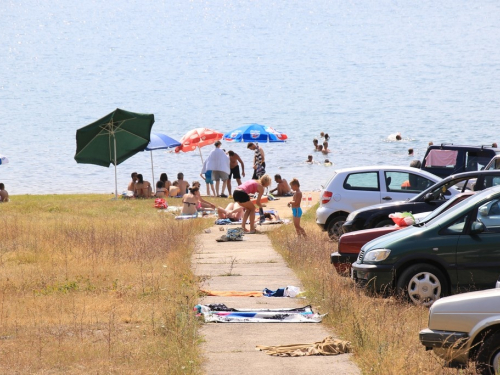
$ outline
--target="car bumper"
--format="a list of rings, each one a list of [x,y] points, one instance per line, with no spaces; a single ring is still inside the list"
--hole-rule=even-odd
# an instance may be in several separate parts
[[[447,367],[462,367],[466,365],[468,361],[468,334],[464,332],[433,330],[427,328],[419,332],[419,336],[420,342],[425,346],[427,350],[433,350],[436,355],[444,359],[445,359]]]
[[[332,210],[322,206],[321,206],[317,209],[316,214],[316,222],[320,228],[324,231],[326,231],[326,224],[328,219],[333,212]]]
[[[352,263],[352,269],[351,276],[358,286],[364,286],[371,290],[371,291],[380,292],[385,290],[393,285],[393,265],[380,265],[368,264]]]
[[[355,262],[357,260],[358,254],[342,254],[338,252],[335,252],[331,253],[331,265],[332,263],[339,274],[348,274],[351,268],[351,264]]]

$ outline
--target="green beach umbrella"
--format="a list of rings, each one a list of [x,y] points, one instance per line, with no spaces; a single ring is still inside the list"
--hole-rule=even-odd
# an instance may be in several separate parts
[[[79,163],[98,165],[108,167],[112,164],[115,166],[115,197],[117,197],[117,181],[116,166],[129,158],[138,152],[144,150],[150,141],[151,128],[155,120],[153,114],[143,114],[130,112],[119,109],[116,110],[91,124],[77,130],[76,135],[77,150],[74,158]]]

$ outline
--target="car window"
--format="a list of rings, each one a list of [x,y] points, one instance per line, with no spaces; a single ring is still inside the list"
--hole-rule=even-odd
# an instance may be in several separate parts
[[[454,150],[447,150],[431,149],[425,159],[425,167],[431,167],[429,168],[435,167],[444,168],[442,167],[453,169],[457,163],[458,151]]]
[[[498,176],[485,176],[484,181],[484,187],[487,188],[500,185],[500,177]]]
[[[485,232],[496,233],[500,232],[500,199],[494,199],[480,206],[477,211],[477,221],[482,222],[485,226]]]
[[[466,152],[466,158],[465,171],[476,171],[484,169],[491,159],[491,154],[489,154],[482,152],[472,151],[468,151],[470,152]]]
[[[363,172],[361,173],[353,173],[348,175],[344,183],[344,188],[348,190],[357,190],[378,191],[380,190],[379,185],[378,172]]]
[[[417,193],[422,191],[435,184],[434,182],[424,177],[411,173],[406,172],[390,171],[385,172],[385,176],[387,191],[392,192],[413,192]]]
[[[492,163],[488,166],[487,170],[495,170],[500,169],[500,158],[495,158],[490,161]]]
[[[457,220],[447,227],[442,230],[441,230],[440,234],[452,234],[450,235],[457,234],[462,234],[469,215],[468,213]]]

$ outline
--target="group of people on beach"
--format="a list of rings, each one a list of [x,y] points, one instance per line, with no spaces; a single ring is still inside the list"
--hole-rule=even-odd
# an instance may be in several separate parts
[[[175,197],[182,198],[182,215],[197,216],[199,212],[208,210],[217,212],[219,218],[242,222],[243,231],[250,234],[255,233],[255,215],[256,205],[260,210],[260,214],[264,215],[261,199],[266,189],[270,187],[272,182],[271,178],[266,172],[265,152],[257,143],[248,143],[247,148],[254,152],[253,163],[253,173],[251,181],[242,182],[241,178],[245,176],[245,165],[240,156],[231,150],[226,153],[221,147],[221,142],[217,141],[214,148],[203,164],[200,176],[206,183],[207,196],[224,197],[232,196],[234,201],[228,204],[225,208],[216,206],[201,197],[200,190],[201,186],[200,182],[194,181],[191,186],[184,178],[183,173],[178,173],[176,181],[170,182],[166,173],[162,173],[159,180],[156,184],[156,192],[153,191],[151,183],[144,180],[142,175],[135,172],[130,175],[132,179],[128,186],[129,194],[136,198],[147,198],[154,197],[158,198]],[[276,183],[276,188],[270,190],[269,194],[279,196],[293,196],[291,204],[298,235],[305,235],[304,231],[300,226],[301,211],[299,210],[301,201],[300,183],[297,179],[293,179],[290,184],[277,173],[274,179]],[[237,186],[232,190],[231,179],[236,179]],[[245,228],[248,219],[251,228]]]

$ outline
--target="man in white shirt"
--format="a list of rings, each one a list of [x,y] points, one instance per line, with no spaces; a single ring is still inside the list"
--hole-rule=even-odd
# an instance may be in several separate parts
[[[215,149],[211,152],[206,160],[203,165],[202,174],[208,171],[212,170],[212,180],[216,182],[216,195],[221,197],[228,197],[224,193],[229,175],[230,171],[230,162],[229,158],[224,151],[220,148],[221,144],[220,140],[214,143]],[[219,182],[221,179],[223,183],[221,194],[219,195]]]

